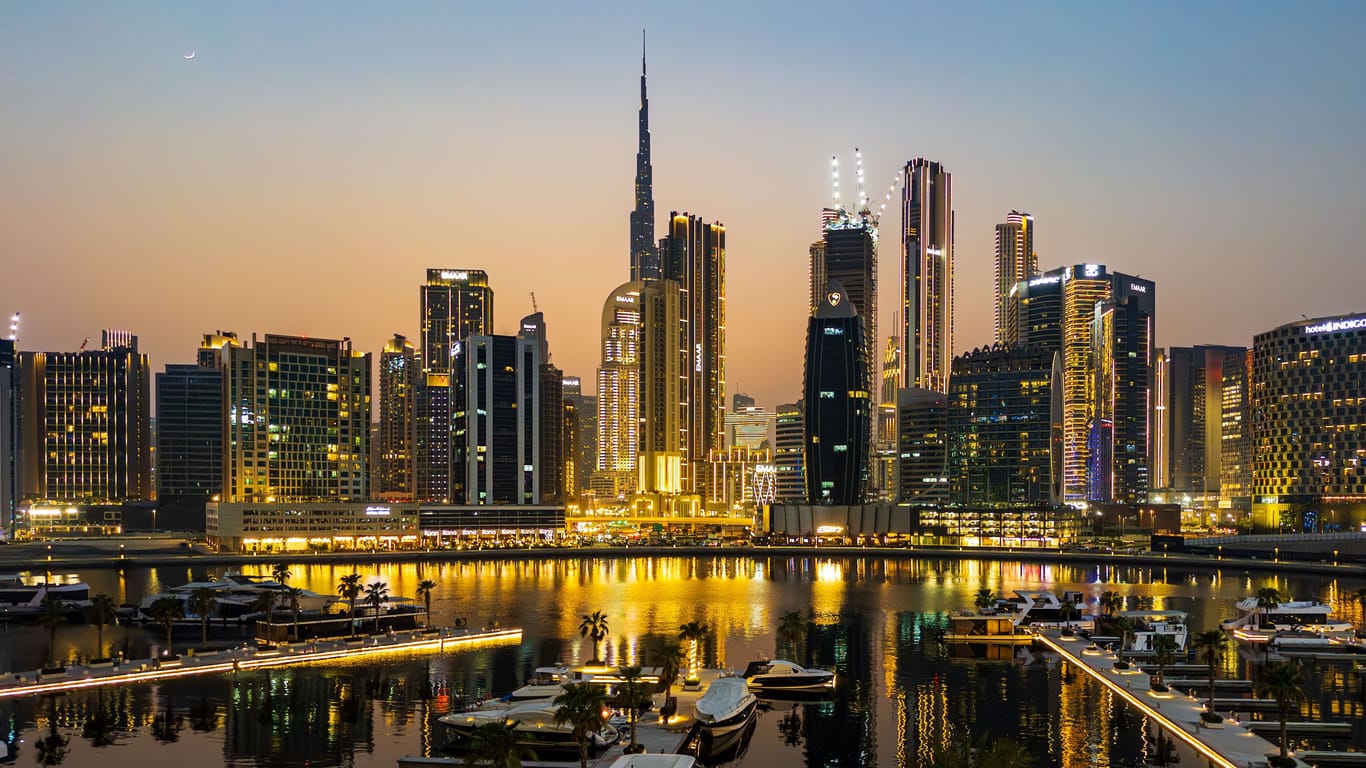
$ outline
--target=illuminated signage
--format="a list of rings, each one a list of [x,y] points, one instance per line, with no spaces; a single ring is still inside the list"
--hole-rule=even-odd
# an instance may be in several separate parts
[[[616,300],[621,303],[628,303],[632,304],[635,303],[635,295],[623,295],[616,297]]]
[[[1304,329],[1304,334],[1314,334],[1347,330],[1352,330],[1366,328],[1366,317],[1355,318],[1329,321],[1315,325],[1306,326]]]
[[[461,271],[443,270],[440,274],[441,279],[455,281],[468,281],[468,271]]]
[[[843,334],[843,329],[836,327],[828,327],[824,329],[825,335],[838,336]]]
[[[1131,283],[1128,288],[1132,291],[1142,293],[1147,293],[1147,286],[1136,284]]]
[[[699,343],[695,345],[695,372],[703,372],[702,353],[702,344]]]
[[[928,246],[926,249],[927,254],[931,256],[942,256],[943,254],[942,250],[933,246]]]
[[[1047,284],[1055,284],[1059,282],[1061,278],[1058,276],[1051,276],[1049,277],[1042,277],[1031,279],[1028,283],[1029,288]]]
[[[844,527],[837,525],[821,525],[816,528],[816,534],[838,534],[844,532]]]
[[[391,508],[387,506],[367,506],[364,513],[368,516],[389,516],[391,513]]]
[[[1085,277],[1091,278],[1099,276],[1100,271],[1099,265],[1093,264],[1086,264],[1084,267],[1084,271]]]
[[[842,295],[838,292],[832,292],[827,295],[828,301],[832,307],[837,306],[842,302]]]

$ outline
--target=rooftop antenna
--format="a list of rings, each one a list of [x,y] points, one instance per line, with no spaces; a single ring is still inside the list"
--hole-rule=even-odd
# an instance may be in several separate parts
[[[858,212],[861,214],[867,214],[867,209],[868,199],[865,194],[864,185],[864,174],[861,150],[855,146],[856,174],[857,193],[858,201]]]
[[[838,161],[837,157],[832,156],[832,176],[833,198],[834,206],[836,209],[840,208],[840,199]]]
[[[17,344],[18,333],[20,322],[20,312],[16,312],[11,316],[10,327],[9,340]]]

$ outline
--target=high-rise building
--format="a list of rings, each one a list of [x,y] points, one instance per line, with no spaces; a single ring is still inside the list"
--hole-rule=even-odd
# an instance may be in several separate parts
[[[1091,325],[1092,344],[1089,362],[1093,378],[1086,444],[1089,456],[1087,499],[1091,501],[1139,504],[1147,502],[1151,484],[1150,477],[1152,444],[1153,392],[1155,384],[1155,348],[1153,344],[1155,315],[1155,285],[1150,281],[1115,273],[1109,299],[1096,304]]]
[[[875,457],[873,491],[877,499],[885,501],[895,501],[899,484],[897,464],[899,438],[897,428],[897,402],[901,376],[901,342],[896,336],[889,336],[883,348],[883,361],[877,411],[874,451]]]
[[[415,430],[416,450],[415,474],[418,501],[450,501],[450,435],[452,415],[450,393],[450,375],[448,371],[437,372],[425,371],[420,375],[415,406],[416,426]]]
[[[1021,345],[1041,345],[1054,350],[1062,350],[1063,300],[1062,269],[1057,269],[1042,275],[1023,280],[1013,286],[1006,300],[1004,325],[1002,329],[1001,343]]]
[[[1231,360],[1225,356],[1222,383],[1220,481],[1221,508],[1236,509],[1245,513],[1250,511],[1253,478],[1252,439],[1252,373],[1253,351],[1247,348],[1241,360]]]
[[[1061,485],[1061,361],[1058,353],[1040,346],[1017,347],[997,345],[967,353],[954,359],[948,399],[947,444],[950,503],[962,506],[1051,506],[1060,502]]]
[[[641,437],[641,353],[644,331],[640,294],[646,285],[643,281],[632,281],[620,286],[607,297],[601,317],[601,359],[597,374],[597,458],[591,486],[600,497],[619,498],[636,489]]]
[[[371,354],[354,351],[349,338],[341,341],[267,334],[262,339],[253,334],[250,346],[222,347],[226,409],[225,454],[223,487],[225,503],[327,501],[365,501],[369,496],[368,465],[371,412]]]
[[[944,393],[922,388],[902,388],[898,394],[898,469],[899,477],[898,498],[899,504],[917,506],[935,506],[947,503],[949,494],[947,459],[947,439],[948,417],[947,399]]]
[[[19,462],[21,456],[18,425],[20,399],[18,389],[19,378],[17,364],[16,342],[12,339],[0,339],[0,525],[12,538],[16,507],[20,494],[19,479],[21,468]]]
[[[808,249],[809,261],[809,313],[813,314],[818,309],[825,286],[828,281],[825,274],[825,243],[823,239],[811,244]]]
[[[636,158],[636,173],[634,191],[635,206],[630,216],[630,248],[631,262],[630,277],[632,281],[662,278],[659,252],[656,247],[654,234],[655,230],[654,204],[652,192],[652,167],[650,155],[650,134],[649,129],[645,55],[642,49],[642,68],[640,80],[640,104],[638,118],[638,148]]]
[[[1009,322],[1008,311],[1012,292],[1020,281],[1027,281],[1037,275],[1037,255],[1033,248],[1034,222],[1030,214],[1012,210],[1008,215],[1005,222],[996,225],[995,244],[995,339],[999,344],[1013,341],[1011,332],[1007,330]]]
[[[475,505],[526,505],[542,503],[541,476],[537,466],[541,456],[541,363],[539,339],[526,335],[512,336],[472,335],[456,344],[452,358],[450,390],[453,414],[451,433],[451,496],[453,503]]]
[[[541,503],[559,504],[565,501],[566,454],[565,449],[565,404],[563,392],[563,372],[551,363],[547,328],[543,313],[538,311],[522,319],[518,337],[534,340],[541,362],[539,370],[539,399],[541,412],[539,422],[539,452],[536,463],[540,478]]]
[[[695,216],[675,212],[671,214],[669,235],[664,240],[661,255],[664,279],[677,281],[682,292],[683,348],[685,352],[683,401],[686,405],[683,427],[684,445],[683,490],[690,493],[704,493],[709,452],[724,445],[725,345],[725,227],[719,223],[709,224]]]
[[[386,342],[380,355],[379,390],[378,462],[372,467],[373,496],[403,500],[415,500],[417,491],[416,484],[417,407],[418,385],[421,375],[414,345],[402,335],[397,334]]]
[[[776,490],[777,501],[784,503],[804,503],[806,499],[805,468],[804,405],[800,402],[793,404],[782,404],[776,408],[775,441]]]
[[[204,530],[204,504],[222,492],[223,472],[223,373],[221,367],[210,365],[171,365],[156,375],[156,480],[159,526],[175,530]]]
[[[686,342],[686,314],[688,310],[680,284],[672,279],[641,281],[639,288],[639,302],[642,328],[639,351],[640,378],[639,401],[640,438],[636,487],[641,492],[673,494],[693,489],[688,485],[689,472],[696,469],[688,462],[689,383],[697,380],[691,366],[690,346]]]
[[[1173,347],[1161,352],[1159,368],[1162,372],[1160,391],[1162,409],[1154,422],[1154,488],[1191,495],[1193,502],[1213,506],[1220,496],[1224,445],[1223,430],[1226,420],[1235,431],[1245,415],[1237,412],[1224,415],[1224,385],[1226,368],[1231,375],[1229,384],[1236,386],[1245,378],[1248,350],[1244,347],[1203,345],[1192,347]],[[1230,404],[1235,409],[1243,408],[1244,393],[1235,395]]]
[[[954,222],[951,174],[939,163],[918,158],[907,163],[903,171],[901,293],[902,385],[946,392],[950,372],[953,344],[953,258]]]
[[[762,407],[753,404],[754,400],[743,395],[736,395],[734,399],[737,404],[724,418],[727,446],[744,446],[754,450],[769,447],[770,436],[775,424],[775,414]],[[738,405],[742,398],[751,404],[743,406]]]
[[[70,504],[111,504],[152,499],[150,415],[150,373],[147,357],[137,351],[137,338],[128,333],[104,331],[101,349],[66,353],[18,352],[22,468],[21,499]]]
[[[821,252],[823,256],[822,283],[812,300],[817,309],[824,300],[824,289],[829,281],[838,281],[844,288],[847,300],[851,303],[862,325],[865,342],[869,347],[867,381],[877,381],[877,367],[876,342],[878,338],[877,313],[877,224],[868,213],[852,213],[838,208],[834,217],[824,217]]]
[[[732,397],[732,412],[738,412],[746,408],[754,407],[758,404],[754,398],[744,393],[735,393]]]
[[[775,472],[771,454],[767,448],[753,449],[743,445],[734,445],[724,449],[713,450],[709,456],[709,485],[707,497],[713,504],[734,512],[752,513],[764,505],[773,503],[775,496]]]
[[[1366,473],[1362,467],[1366,449],[1366,320],[1366,313],[1293,322],[1254,336],[1252,377],[1253,423],[1253,520],[1255,533],[1357,531],[1366,529]]]
[[[823,304],[808,322],[804,381],[806,495],[811,504],[850,505],[863,503],[868,485],[869,463],[869,444],[872,414],[866,347],[863,337],[863,327],[854,306],[836,279],[828,283]]]
[[[566,455],[572,455],[573,467],[572,487],[573,494],[580,494],[590,489],[590,479],[597,465],[597,396],[583,394],[581,379],[577,376],[566,376],[563,380],[563,394],[566,401],[573,408],[574,420],[571,445],[573,450]]]
[[[432,268],[427,270],[426,283],[420,289],[422,338],[420,352],[424,370],[435,372],[449,372],[453,344],[471,335],[487,335],[493,333],[493,290],[489,287],[487,273],[481,270]]]

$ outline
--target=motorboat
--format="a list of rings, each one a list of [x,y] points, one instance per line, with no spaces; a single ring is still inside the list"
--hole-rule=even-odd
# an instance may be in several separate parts
[[[1138,654],[1155,652],[1155,640],[1158,635],[1170,636],[1175,643],[1175,651],[1182,652],[1186,651],[1189,629],[1187,623],[1188,613],[1177,610],[1151,610],[1149,611],[1122,611],[1117,613],[1117,617],[1129,619],[1132,624],[1132,639],[1126,651]]]
[[[743,675],[749,687],[764,690],[776,689],[791,690],[813,690],[835,687],[836,677],[834,671],[803,667],[787,660],[757,660],[749,663]]]
[[[437,720],[457,738],[468,738],[478,727],[490,723],[514,723],[520,742],[535,749],[548,748],[577,749],[572,724],[555,722],[557,707],[549,702],[540,701],[527,703],[507,709],[479,709],[444,715]],[[616,728],[604,721],[599,729],[590,734],[591,745],[595,748],[602,748],[616,742],[620,735]]]
[[[1354,638],[1347,638],[1314,632],[1295,631],[1277,632],[1269,641],[1270,646],[1279,651],[1305,651],[1331,653],[1361,653],[1362,649]]]
[[[619,756],[608,768],[693,768],[696,763],[696,758],[690,755],[640,753]]]
[[[70,609],[78,609],[90,604],[89,586],[81,581],[55,581],[48,579],[36,579],[26,580],[19,574],[1,574],[0,579],[0,619],[33,618],[41,614],[45,603],[50,599],[58,601]]]
[[[1045,627],[1069,627],[1077,630],[1093,624],[1093,617],[1087,613],[1083,593],[1076,591],[1064,591],[1061,597],[1049,590],[1017,590],[1013,597],[997,600],[995,610],[999,614],[1009,615],[1017,625],[1031,625]],[[1071,618],[1064,618],[1064,605],[1071,605]]]
[[[172,598],[180,602],[183,618],[177,623],[198,624],[202,619],[193,603],[192,596],[202,590],[210,591],[214,597],[213,609],[208,619],[243,622],[261,618],[259,603],[262,594],[273,594],[274,610],[292,612],[290,588],[281,582],[238,574],[226,574],[214,580],[192,582],[170,588],[163,592],[145,596],[138,607],[139,617],[147,621],[156,621],[149,611],[156,601],[165,598]],[[339,599],[336,595],[326,595],[302,589],[298,595],[300,614],[321,614]]]
[[[1035,641],[1035,634],[1019,626],[1015,614],[988,614],[966,613],[950,617],[949,631],[940,634],[939,638],[942,642],[951,643],[1000,644],[1015,645],[1030,645]]]
[[[700,726],[714,734],[724,733],[744,727],[757,710],[758,700],[754,694],[750,692],[748,683],[742,678],[723,677],[714,680],[695,704],[695,717]]]
[[[1318,600],[1281,602],[1274,607],[1259,607],[1256,596],[1246,598],[1235,604],[1244,616],[1222,622],[1220,627],[1231,632],[1238,641],[1249,643],[1267,643],[1280,633],[1308,633],[1345,638],[1353,635],[1354,627],[1350,622],[1333,621],[1333,605]]]

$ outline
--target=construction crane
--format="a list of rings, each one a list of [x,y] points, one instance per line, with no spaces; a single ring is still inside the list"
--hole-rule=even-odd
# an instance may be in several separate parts
[[[539,309],[537,303],[534,291],[530,292],[531,301],[533,306],[533,313],[539,313]]]
[[[10,327],[9,340],[16,343],[17,347],[18,332],[20,323],[20,312],[16,312],[11,316]]]
[[[847,213],[852,213],[869,220],[876,228],[880,223],[880,218],[890,204],[900,182],[901,173],[895,174],[882,202],[875,211],[872,207],[873,200],[866,193],[862,154],[860,147],[855,147],[855,176],[857,200],[856,211],[847,211],[842,205],[839,184],[839,160],[832,155],[832,196],[835,209]]]
[[[85,351],[89,341],[89,337],[86,337],[81,344],[79,348],[78,353],[84,352]]]

